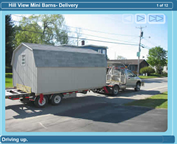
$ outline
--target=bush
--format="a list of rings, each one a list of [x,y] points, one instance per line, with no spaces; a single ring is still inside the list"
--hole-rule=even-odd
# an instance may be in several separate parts
[[[162,76],[167,77],[168,75],[168,73],[163,71]]]
[[[141,74],[146,73],[148,74],[148,77],[151,73],[155,73],[155,70],[151,67],[144,67],[140,69],[140,72]]]
[[[5,72],[8,73],[12,73],[12,67],[8,66],[10,67],[6,66],[6,68]]]

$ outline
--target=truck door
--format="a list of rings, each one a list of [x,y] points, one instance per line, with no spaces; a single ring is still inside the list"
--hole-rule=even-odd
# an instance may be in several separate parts
[[[127,75],[126,73],[127,79],[127,84],[126,82],[127,87],[134,87],[136,84],[136,76],[132,71],[128,70],[127,70]]]

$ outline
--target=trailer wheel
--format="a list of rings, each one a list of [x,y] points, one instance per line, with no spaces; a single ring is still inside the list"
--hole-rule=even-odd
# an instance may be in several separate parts
[[[51,103],[52,105],[56,105],[60,104],[62,100],[62,96],[59,94],[55,94],[57,95],[53,95],[51,99]]]
[[[37,96],[34,102],[35,106],[40,107],[45,107],[46,106],[48,102],[48,98],[45,96],[43,96],[43,99],[41,104],[40,102],[40,98],[41,97]]]
[[[114,85],[112,89],[112,93],[114,96],[118,95],[119,91],[119,86],[118,85]]]
[[[140,87],[141,83],[139,82],[138,81],[134,90],[136,91],[140,91]]]

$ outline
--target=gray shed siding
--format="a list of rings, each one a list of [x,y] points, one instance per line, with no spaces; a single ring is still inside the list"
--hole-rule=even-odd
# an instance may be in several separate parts
[[[106,72],[106,68],[102,67],[95,68],[97,67],[89,68],[80,68],[74,67],[76,68],[69,68],[71,67],[65,68],[62,67],[58,68],[38,68],[37,73],[38,71],[38,77],[37,84],[38,90],[37,92],[38,94],[43,93],[47,93],[45,94],[52,93],[58,93],[76,91],[90,89],[96,88],[100,88],[106,85],[106,75],[105,77]]]
[[[17,83],[20,84],[31,87],[32,89],[32,91],[37,91],[37,69],[35,65],[33,53],[31,50],[22,45],[14,54],[13,65],[13,84],[15,87]],[[25,54],[25,65],[22,65],[21,62],[22,54]]]
[[[13,70],[13,83],[15,87],[17,83],[22,85],[31,87],[33,92],[37,95],[41,93],[46,94],[58,93],[87,90],[86,89],[100,88],[106,85],[106,60],[104,55],[98,53],[92,50],[83,49],[75,48],[76,49],[70,48],[64,48],[45,45],[33,44],[23,43],[14,51],[12,60]],[[22,65],[22,55],[25,54],[25,65]]]

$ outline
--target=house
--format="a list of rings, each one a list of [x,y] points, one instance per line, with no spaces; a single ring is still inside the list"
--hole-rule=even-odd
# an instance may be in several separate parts
[[[128,66],[126,67],[135,73],[137,73],[138,65],[138,59],[121,59],[119,60],[108,60],[107,62],[108,66],[110,66],[123,67]],[[150,66],[149,65],[146,60],[142,59],[139,60],[140,68],[140,69],[144,67]]]
[[[169,73],[168,72],[168,66],[164,66],[163,68],[163,72]]]
[[[97,52],[105,55],[105,56],[107,60],[107,51],[108,47],[104,46],[90,45],[74,46],[76,45],[63,45],[60,47],[64,47],[62,46],[67,47],[80,48],[84,49],[88,49],[93,50]]]
[[[89,49],[99,52],[98,53],[104,54],[106,57],[107,59],[107,51],[108,47],[104,46],[88,45],[83,45],[78,47],[82,48]]]
[[[42,93],[44,94],[69,92],[103,87],[106,83],[106,76],[105,78],[107,64],[104,55],[89,49],[65,47],[60,47],[48,45],[35,44],[27,43],[21,43],[13,52],[12,60],[11,64],[13,68],[13,85],[17,87],[17,83],[26,87],[30,87],[34,93],[38,95],[38,94]]]

